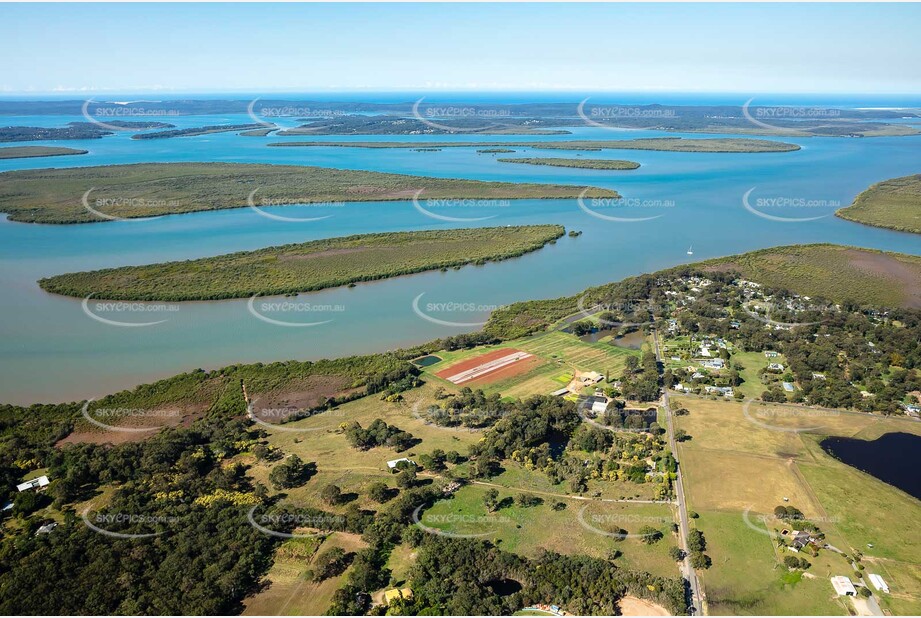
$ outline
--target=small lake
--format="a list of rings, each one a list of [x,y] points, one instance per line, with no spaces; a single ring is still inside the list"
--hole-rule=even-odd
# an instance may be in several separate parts
[[[835,437],[827,438],[821,442],[821,447],[832,456],[849,465],[865,472],[921,500],[921,476],[917,473],[921,464],[921,437],[910,433],[897,432],[885,434],[873,441],[849,438]]]

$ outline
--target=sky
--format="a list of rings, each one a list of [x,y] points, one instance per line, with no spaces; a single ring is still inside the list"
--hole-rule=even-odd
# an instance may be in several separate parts
[[[913,4],[357,4],[0,4],[0,93],[103,92],[286,92],[439,90],[448,91],[606,91],[836,93],[921,93],[921,5]]]

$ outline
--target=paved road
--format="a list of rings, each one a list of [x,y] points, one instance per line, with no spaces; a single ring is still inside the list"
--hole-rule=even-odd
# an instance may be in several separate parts
[[[688,544],[688,539],[690,527],[684,491],[683,480],[680,462],[679,463],[675,486],[679,517],[679,524],[681,540],[681,547],[684,551],[686,556],[683,562],[683,575],[690,585],[692,607],[690,611],[691,615],[703,615],[703,592],[697,574],[691,565]],[[668,389],[663,389],[663,407],[665,412],[667,432],[669,447],[677,460],[677,447],[670,404]],[[653,333],[657,360],[662,360],[657,332],[654,329]]]

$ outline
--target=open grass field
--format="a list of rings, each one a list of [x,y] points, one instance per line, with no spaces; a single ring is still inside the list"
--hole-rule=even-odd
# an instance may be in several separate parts
[[[668,548],[678,543],[670,528],[674,518],[670,505],[607,503],[566,499],[545,499],[543,504],[531,507],[509,504],[490,514],[485,507],[483,497],[488,488],[481,485],[467,485],[450,498],[439,501],[423,513],[422,524],[448,533],[478,535],[497,544],[501,549],[533,558],[542,548],[565,554],[584,554],[606,559],[615,548],[624,554],[615,561],[626,568],[648,571],[657,575],[672,577],[676,575],[678,566],[668,555]],[[633,535],[647,525],[662,531],[665,537],[653,545],[645,545],[639,538],[629,538],[619,541],[602,533],[622,529]],[[510,502],[519,491],[499,490],[499,501]],[[557,511],[551,507],[556,501],[565,503],[567,508]]]
[[[503,163],[511,163],[571,168],[602,170],[632,170],[640,168],[640,164],[632,161],[624,160],[590,159],[552,158],[500,158],[496,160]]]
[[[724,258],[718,258],[700,263],[705,270],[738,270],[748,279],[770,286],[782,287],[801,294],[822,297],[838,302],[848,301],[885,306],[921,307],[921,257],[830,244],[815,244],[772,248]]]
[[[192,260],[64,274],[40,280],[39,285],[47,291],[70,296],[114,300],[153,300],[172,301],[209,300],[299,293],[431,270],[508,259],[539,249],[564,234],[564,227],[556,225],[538,225],[368,234],[326,239]],[[253,310],[265,314],[266,318],[292,322],[329,319],[336,308],[299,309],[296,303],[259,301]]]
[[[800,146],[793,144],[768,140],[744,138],[673,138],[669,137],[626,140],[581,140],[534,142],[524,141],[500,142],[397,142],[393,141],[379,142],[328,142],[310,141],[269,143],[268,146],[283,147],[320,147],[324,146],[374,148],[414,148],[427,147],[431,148],[468,147],[482,149],[496,147],[524,147],[541,149],[595,151],[610,149],[688,152],[734,153],[786,152],[799,150]]]
[[[430,452],[437,448],[447,451],[455,450],[465,455],[468,446],[479,440],[479,433],[461,429],[443,428],[427,424],[414,414],[414,406],[427,405],[435,401],[433,394],[434,386],[427,384],[420,388],[407,391],[403,402],[387,402],[373,395],[344,404],[330,411],[276,427],[267,428],[269,444],[288,454],[296,454],[306,462],[316,462],[317,474],[301,487],[284,490],[292,503],[329,509],[320,499],[319,492],[327,484],[337,484],[345,494],[355,493],[355,504],[370,506],[365,490],[372,482],[382,480],[395,488],[395,480],[385,464],[389,460]],[[344,434],[338,431],[339,424],[357,421],[365,428],[378,418],[410,433],[421,442],[407,451],[399,453],[387,446],[361,451],[350,446]],[[256,463],[249,470],[250,477],[271,487],[267,477],[274,463]]]
[[[0,160],[7,159],[45,157],[88,154],[87,150],[69,148],[65,147],[33,146],[0,147]]]
[[[884,559],[865,560],[867,571],[881,575],[886,581],[890,588],[890,593],[886,593],[874,591],[878,598],[882,599],[884,604],[895,615],[902,616],[921,615],[921,565]]]
[[[704,532],[713,563],[710,569],[699,572],[706,595],[708,612],[713,615],[848,615],[847,607],[835,598],[829,579],[830,573],[846,574],[850,571],[843,559],[836,555],[811,559],[814,578],[792,576],[779,562],[770,537],[753,531],[746,526],[738,513],[700,511],[700,518],[693,524]]]
[[[246,207],[250,198],[256,206],[278,206],[288,204],[409,200],[421,190],[423,199],[472,198],[477,199],[575,198],[588,188],[588,197],[619,197],[615,191],[574,185],[492,182],[457,179],[444,179],[364,171],[302,166],[224,163],[146,163],[126,165],[11,171],[0,174],[0,203],[11,220],[38,223],[84,223],[105,221],[83,206],[85,193],[93,188],[86,201],[95,209],[111,217],[132,218]]]
[[[306,575],[318,554],[334,547],[340,547],[349,552],[354,552],[366,546],[357,535],[345,533],[332,533],[319,544],[316,539],[293,539],[287,541],[277,549],[274,563],[266,577],[267,585],[263,590],[246,600],[243,615],[258,615],[299,616],[322,615],[329,606],[333,595],[348,575],[348,569],[341,575],[314,584]]]
[[[514,462],[503,462],[504,471],[489,481],[493,485],[502,486],[512,490],[531,492],[551,500],[571,493],[567,483],[552,484],[545,474],[529,470]],[[654,499],[654,485],[650,483],[637,484],[629,481],[603,481],[591,479],[587,481],[588,489],[584,492],[583,496],[594,496],[598,494],[599,498],[616,500],[625,499],[648,500]]]
[[[747,352],[735,351],[732,355],[732,363],[740,362],[743,368],[739,372],[744,382],[735,389],[742,392],[746,398],[758,398],[767,388],[760,378],[761,371],[774,362],[787,366],[787,361],[782,355],[772,358],[766,358],[762,352]]]
[[[506,397],[524,397],[534,394],[548,394],[566,386],[572,378],[574,371],[594,371],[616,375],[622,371],[627,356],[638,355],[637,351],[613,346],[607,343],[585,343],[576,336],[558,331],[550,331],[523,338],[508,341],[499,346],[484,346],[469,350],[444,351],[436,352],[442,361],[424,368],[425,373],[432,376],[443,386],[454,388],[454,385],[438,376],[444,370],[475,357],[500,349],[513,348],[535,355],[541,362],[530,365],[527,372],[485,384],[470,384],[471,388],[481,388],[488,394],[499,393]]]
[[[676,427],[687,431],[693,438],[679,446],[679,459],[684,475],[689,508],[701,514],[695,523],[706,535],[713,568],[702,573],[711,613],[787,614],[844,613],[844,605],[830,599],[832,590],[828,577],[832,574],[850,575],[853,569],[836,553],[823,549],[817,558],[808,557],[815,580],[787,573],[780,566],[783,556],[774,549],[770,538],[747,527],[743,514],[750,508],[749,521],[759,524],[758,515],[770,515],[776,505],[787,504],[798,507],[825,533],[828,543],[846,552],[863,551],[868,572],[887,568],[902,580],[897,589],[890,580],[893,595],[878,595],[883,607],[902,614],[921,606],[921,553],[915,522],[921,518],[921,501],[827,455],[818,444],[825,435],[873,439],[886,432],[899,431],[921,434],[921,424],[907,419],[771,404],[750,406],[746,417],[743,404],[675,396],[672,406],[689,408],[691,414],[675,418]]]
[[[857,196],[851,205],[837,211],[835,215],[848,220],[874,226],[921,234],[921,173],[909,176],[890,179],[873,185]]]

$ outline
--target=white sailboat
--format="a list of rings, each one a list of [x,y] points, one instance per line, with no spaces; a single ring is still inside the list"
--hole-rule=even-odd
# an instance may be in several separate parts
[[[689,248],[687,252],[687,255],[693,255],[693,250],[692,246],[689,246]]]

